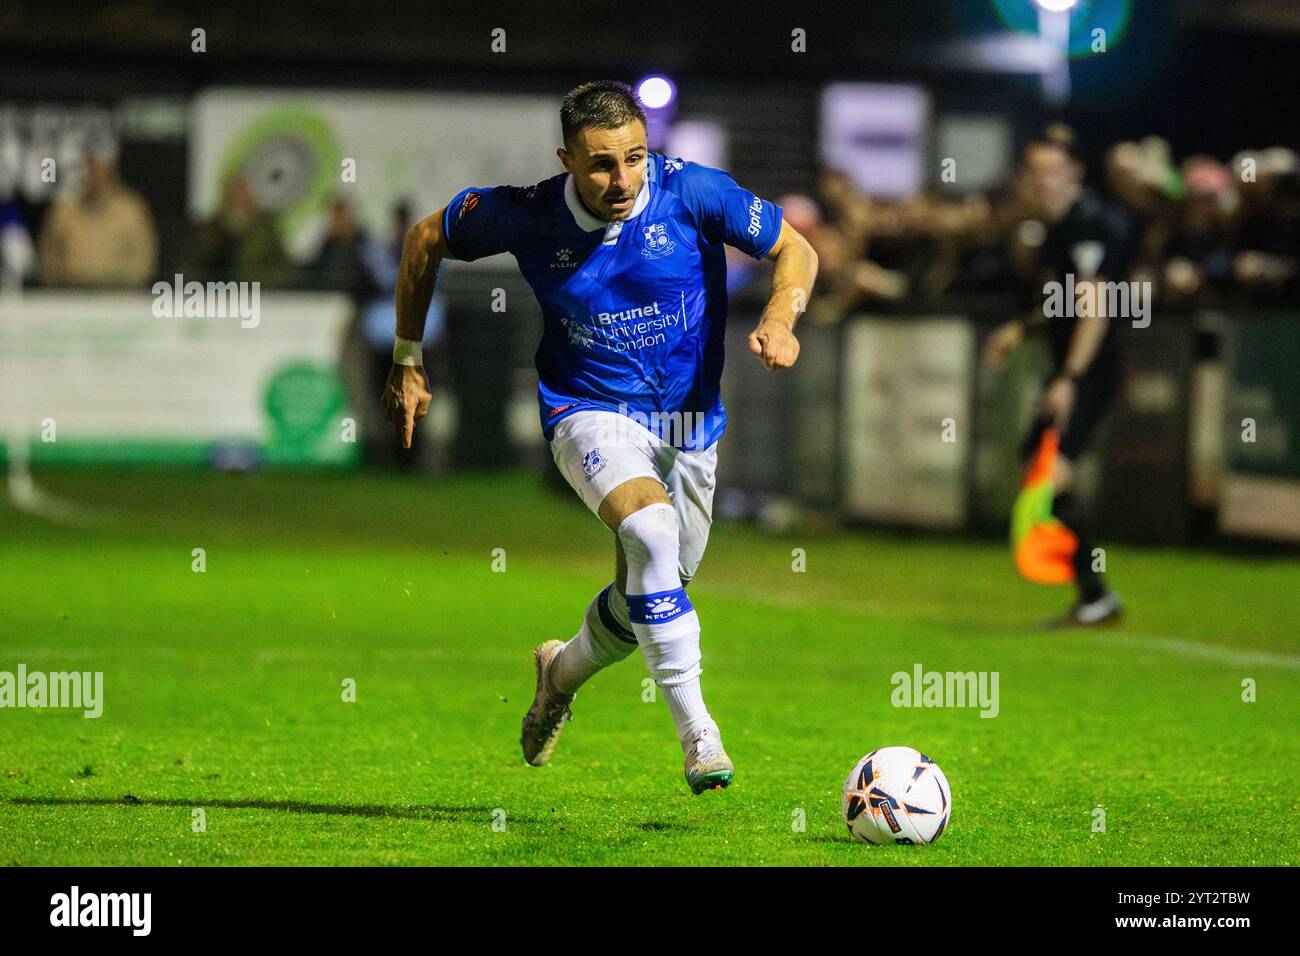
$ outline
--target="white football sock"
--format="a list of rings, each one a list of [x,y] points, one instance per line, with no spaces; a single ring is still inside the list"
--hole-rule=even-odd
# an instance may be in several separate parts
[[[683,587],[679,574],[679,533],[676,514],[671,504],[652,504],[628,516],[617,529],[628,562],[627,601],[631,625],[653,678],[662,689],[683,749],[700,727],[712,723],[700,689],[700,627],[698,617]]]
[[[715,722],[708,712],[703,700],[700,681],[698,677],[682,683],[659,683],[667,704],[677,726],[679,739],[684,751],[701,730],[710,729],[720,738],[720,733]],[[679,713],[684,720],[678,720]]]
[[[572,694],[598,671],[627,657],[637,648],[635,635],[631,628],[626,601],[615,584],[611,583],[594,597],[588,605],[580,631],[558,651],[550,666],[550,678],[554,687],[563,694]]]

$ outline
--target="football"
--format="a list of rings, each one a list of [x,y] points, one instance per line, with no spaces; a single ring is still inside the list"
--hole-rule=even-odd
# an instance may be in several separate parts
[[[892,746],[875,750],[860,759],[846,778],[842,794],[842,817],[855,840],[875,844],[928,844],[938,839],[945,829],[951,814],[952,800],[948,783],[940,767],[927,756],[910,747]]]

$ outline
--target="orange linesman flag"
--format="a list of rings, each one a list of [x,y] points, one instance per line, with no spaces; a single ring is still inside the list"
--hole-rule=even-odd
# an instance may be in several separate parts
[[[1013,509],[1011,529],[1011,544],[1017,569],[1027,580],[1045,584],[1068,584],[1075,580],[1073,559],[1078,544],[1076,536],[1052,514],[1053,495],[1052,473],[1059,446],[1059,435],[1055,428],[1044,429],[1040,444]]]

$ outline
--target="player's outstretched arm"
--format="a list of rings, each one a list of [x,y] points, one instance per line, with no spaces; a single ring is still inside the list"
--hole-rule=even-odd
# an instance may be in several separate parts
[[[818,256],[808,241],[784,220],[778,238],[765,257],[775,262],[772,292],[759,324],[749,337],[750,350],[761,359],[769,370],[793,366],[799,353],[799,344],[792,330],[799,317],[806,310],[818,270]]]
[[[443,208],[410,227],[405,240],[396,288],[396,340],[393,365],[383,395],[385,418],[394,424],[403,448],[411,448],[415,423],[428,413],[431,395],[421,351],[426,316],[431,302],[437,269],[442,259],[451,257],[442,230]]]

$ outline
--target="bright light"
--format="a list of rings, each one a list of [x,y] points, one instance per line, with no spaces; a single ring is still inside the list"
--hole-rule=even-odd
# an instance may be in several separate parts
[[[1050,12],[1062,12],[1070,10],[1077,5],[1078,0],[1033,0],[1039,7]]]
[[[665,77],[657,75],[652,75],[641,80],[637,88],[638,95],[645,107],[652,109],[660,109],[670,104],[675,97],[675,88],[671,81]]]

